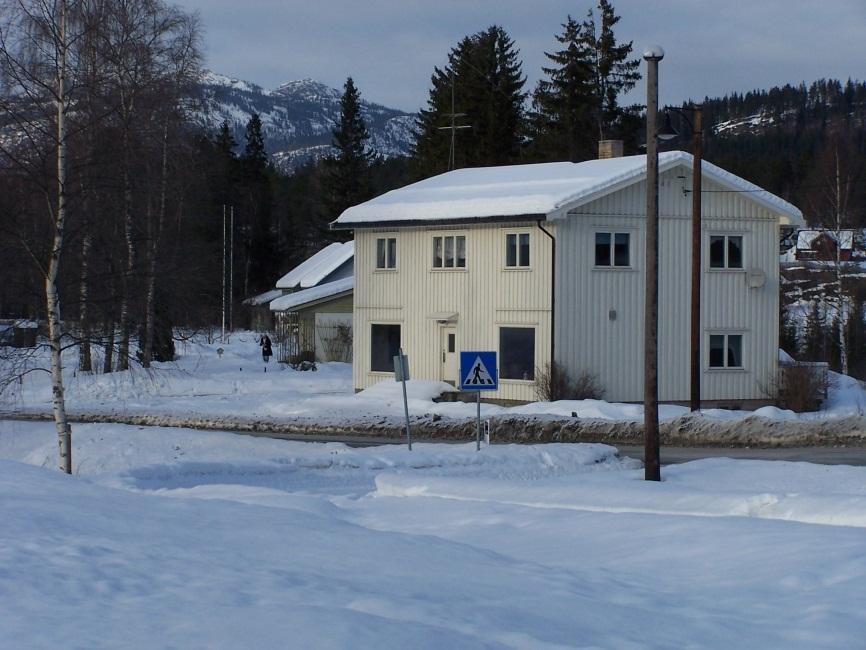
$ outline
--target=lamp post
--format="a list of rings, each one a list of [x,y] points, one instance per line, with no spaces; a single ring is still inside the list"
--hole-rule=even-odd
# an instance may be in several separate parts
[[[658,150],[656,134],[656,126],[658,103],[658,62],[664,58],[664,50],[659,46],[651,46],[644,51],[643,57],[647,62],[647,118],[646,193],[647,202],[646,219],[646,265],[644,351],[644,419],[645,441],[645,480],[660,481],[660,465],[658,403],[658,233]]]
[[[685,119],[692,131],[693,170],[692,175],[692,249],[691,262],[690,343],[691,347],[690,358],[690,408],[692,412],[700,411],[701,405],[701,352],[700,308],[701,300],[701,230],[702,208],[701,200],[702,182],[702,107],[699,103],[691,105],[692,119],[688,118],[686,111],[672,107],[666,108],[666,120],[663,128],[657,136],[661,139],[667,140],[679,136],[670,123],[669,111],[675,111]]]

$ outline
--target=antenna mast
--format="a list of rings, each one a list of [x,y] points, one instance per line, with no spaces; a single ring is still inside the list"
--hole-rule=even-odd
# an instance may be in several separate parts
[[[450,145],[448,165],[448,170],[454,170],[456,163],[456,130],[461,129],[466,129],[471,128],[471,125],[457,125],[455,120],[459,117],[465,117],[466,113],[455,113],[455,83],[453,67],[450,71],[451,93],[451,112],[444,116],[450,118],[450,126],[438,127],[438,130],[450,130]]]

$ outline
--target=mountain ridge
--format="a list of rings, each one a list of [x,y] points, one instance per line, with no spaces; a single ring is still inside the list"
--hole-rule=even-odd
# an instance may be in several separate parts
[[[198,87],[198,107],[195,112],[196,120],[209,130],[216,130],[226,120],[236,141],[243,143],[246,125],[253,113],[259,114],[266,148],[274,165],[285,173],[291,173],[300,165],[325,157],[334,150],[331,146],[332,130],[340,115],[341,91],[308,77],[285,82],[273,89],[268,89],[255,83],[221,74],[210,70],[203,70]],[[371,136],[369,148],[385,158],[408,155],[414,140],[415,115],[362,99],[361,110]]]

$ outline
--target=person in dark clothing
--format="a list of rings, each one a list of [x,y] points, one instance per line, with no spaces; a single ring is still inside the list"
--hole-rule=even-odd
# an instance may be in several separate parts
[[[272,355],[272,344],[270,339],[267,334],[262,334],[259,343],[262,348],[262,356],[265,363],[268,363],[270,358]]]

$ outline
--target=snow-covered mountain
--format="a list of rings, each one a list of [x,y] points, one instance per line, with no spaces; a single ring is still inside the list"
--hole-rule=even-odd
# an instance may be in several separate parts
[[[253,113],[258,113],[262,121],[265,143],[275,165],[286,172],[311,159],[323,157],[330,152],[331,132],[339,117],[341,91],[309,79],[288,82],[271,91],[251,82],[232,78],[206,70],[200,79],[201,101],[197,112],[200,121],[209,128],[217,129],[224,119],[228,122],[237,141],[243,143],[245,126]],[[371,147],[379,154],[388,157],[407,154],[413,142],[414,115],[362,100],[362,112],[371,135]]]

